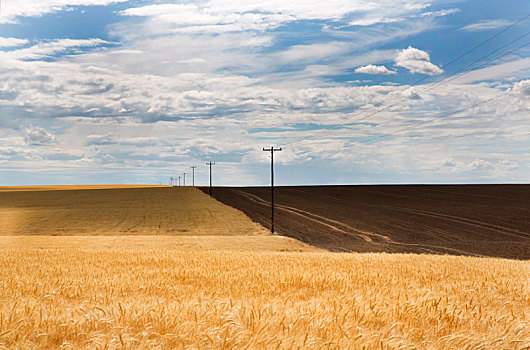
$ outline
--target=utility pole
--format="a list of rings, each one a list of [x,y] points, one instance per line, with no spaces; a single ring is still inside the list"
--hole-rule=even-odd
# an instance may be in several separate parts
[[[270,149],[263,148],[263,151],[270,152],[271,154],[271,233],[275,233],[274,226],[274,152],[278,151],[282,151],[282,148],[277,148],[275,149],[273,145]]]
[[[178,176],[178,186],[182,185],[181,184],[181,180],[180,182],[181,179],[181,176]]]
[[[210,162],[206,162],[206,166],[207,164],[209,167],[210,180],[209,195],[212,196],[212,165],[215,165],[215,162],[214,162],[208,161]]]
[[[184,171],[183,176],[183,186],[186,186],[186,182],[185,181],[186,177],[186,173]]]
[[[195,187],[194,182],[194,174],[196,166],[191,166],[192,170],[192,186]]]

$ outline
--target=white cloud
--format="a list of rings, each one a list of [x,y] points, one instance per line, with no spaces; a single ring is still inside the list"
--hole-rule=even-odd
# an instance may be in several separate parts
[[[351,22],[350,25],[369,25],[381,22],[388,23],[402,21],[401,16],[425,7],[429,2],[425,0],[409,1],[391,0],[387,3],[383,4],[358,0],[332,0],[324,2],[316,0],[297,0],[291,1],[269,0],[254,1],[236,0],[213,0],[194,4],[190,3],[180,4],[157,4],[123,10],[121,15],[146,17],[159,24],[165,24],[170,26],[166,30],[185,33],[196,32],[228,32],[250,30],[256,30],[260,31],[275,28],[289,22],[301,20],[339,20],[356,13],[364,16]]]
[[[430,62],[430,57],[428,53],[424,51],[409,46],[408,48],[400,51],[397,55],[395,59],[396,65],[408,69],[412,73],[418,73],[430,75],[436,75],[441,74],[443,70]]]
[[[57,140],[55,136],[46,130],[40,127],[36,126],[29,126],[25,129],[25,133],[24,137],[25,141],[28,145],[51,145],[57,143]]]
[[[29,41],[27,39],[9,38],[4,37],[0,37],[0,47],[12,47],[21,46],[27,44]]]
[[[41,42],[30,47],[7,52],[2,55],[8,58],[22,60],[30,59],[31,60],[37,60],[70,50],[82,48],[95,47],[106,44],[111,44],[111,43],[101,39],[94,38],[92,39],[59,39]]]
[[[390,7],[386,7],[378,8],[378,11],[369,11],[362,17],[349,22],[349,26],[369,26],[381,23],[389,23],[402,22],[409,18],[430,18],[447,16],[456,13],[461,12],[461,10],[457,8],[445,9],[442,10],[425,12],[418,15],[414,14],[415,11],[423,9],[431,5],[427,3],[407,4],[399,8],[392,8],[396,4],[389,3]],[[388,16],[383,16],[380,14],[387,12]]]
[[[523,81],[516,82],[511,90],[511,94],[514,98],[514,104],[520,104],[524,110],[530,111],[530,80],[521,80]]]
[[[523,98],[530,98],[530,80],[521,80],[523,81],[516,82],[512,90],[512,93]]]
[[[12,22],[16,20],[16,17],[32,17],[41,16],[45,14],[60,11],[72,6],[106,5],[114,3],[125,2],[129,0],[37,0],[39,1],[31,0],[25,0],[7,1],[3,0],[1,4],[1,10],[0,23]]]
[[[174,25],[173,32],[181,32],[185,33],[194,32],[225,32],[251,30],[263,30],[275,27],[283,23],[296,19],[290,16],[279,13],[266,14],[246,12],[248,13],[235,12],[229,13],[220,9],[211,8],[212,2],[203,7],[195,4],[159,4],[127,9],[121,12],[123,15],[149,17],[165,23]]]
[[[480,171],[485,170],[489,170],[493,168],[493,165],[489,161],[482,159],[474,159],[469,165],[469,166],[471,169]]]
[[[404,20],[404,18],[386,18],[380,17],[374,16],[376,17],[369,17],[355,20],[350,22],[349,25],[352,26],[369,26],[380,23],[392,23],[399,22]]]
[[[498,20],[488,20],[482,21],[475,23],[470,24],[460,29],[467,31],[479,31],[490,30],[499,28],[507,26],[512,24],[513,22],[507,20],[503,20],[502,19]]]
[[[392,75],[397,73],[394,71],[389,70],[384,66],[371,65],[367,65],[367,66],[360,67],[356,69],[355,70],[356,73],[371,74],[375,74]]]
[[[421,17],[442,17],[457,13],[462,11],[458,8],[453,8],[451,9],[445,9],[437,11],[433,11],[425,12],[419,15]]]

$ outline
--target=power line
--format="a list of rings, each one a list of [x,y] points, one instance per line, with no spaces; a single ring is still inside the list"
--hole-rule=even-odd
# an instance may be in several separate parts
[[[530,44],[530,43],[526,43],[501,55],[474,68],[474,69],[452,77],[454,75],[461,72],[475,64],[477,62],[501,50],[524,37],[529,35],[530,32],[528,32],[500,48],[490,53],[476,61],[464,67],[453,73],[449,76],[439,81],[432,86],[426,88],[415,93],[408,97],[409,98],[413,96],[419,96],[420,93],[431,90],[436,87],[444,84],[448,82],[456,79],[464,75],[472,72],[478,69],[482,68],[491,63],[514,52],[519,50]]]
[[[513,27],[530,17],[530,13],[522,18],[510,25],[506,27],[505,28],[479,44],[452,60],[448,63],[444,65],[444,68],[446,68],[467,55],[472,52],[481,47],[495,38],[499,36],[508,30]],[[429,78],[427,75],[426,77],[422,78],[413,84],[414,85],[415,85]]]
[[[455,78],[447,80],[456,74],[470,67],[485,58],[503,49],[504,48],[530,34],[530,32],[527,32],[498,49],[495,50],[466,66],[437,82],[433,83],[433,86],[422,90],[407,97],[404,99],[409,99],[416,96],[420,93],[442,85],[459,77],[473,71],[473,70],[465,72]],[[529,14],[481,43],[449,62],[445,67],[449,66],[463,57],[472,52],[519,23],[530,17],[530,14]],[[291,145],[302,141],[329,134],[330,132],[348,124],[341,124],[327,129],[326,131],[286,143],[286,145]],[[386,110],[396,105],[404,100],[403,98],[398,102],[383,108],[355,121],[365,120],[370,117]],[[496,58],[485,63],[481,66],[474,69],[475,70],[479,68],[503,57],[528,45],[527,43]],[[398,93],[404,92],[409,89],[428,78],[430,78],[427,76],[396,92]],[[366,111],[362,111],[348,118],[351,119],[366,113]],[[382,101],[384,103],[392,99],[393,96]]]
[[[489,61],[484,63],[472,70],[467,71],[455,76],[456,74],[461,72],[465,69],[468,68],[481,60],[501,50],[516,41],[530,34],[530,32],[528,32],[500,48],[475,61],[467,66],[455,72],[441,80],[413,94],[402,99],[395,103],[375,111],[361,118],[354,120],[356,122],[362,121],[391,108],[399,104],[404,101],[414,97],[419,96],[420,93],[431,90],[436,87],[443,85],[462,76],[470,73],[489,64],[490,63],[508,55],[529,45],[530,43],[526,43],[499,56]],[[286,144],[286,145],[290,145],[310,139],[326,135],[335,130],[353,122],[353,120],[348,123],[344,123],[327,129],[324,132],[312,135]],[[349,118],[349,119],[361,115],[366,112],[363,111]],[[402,92],[410,88],[409,86],[405,89],[398,91],[398,93]],[[391,99],[385,99],[382,103],[389,100]]]
[[[463,73],[453,77],[453,75],[460,72],[465,69],[474,64],[474,63],[465,67],[445,78],[433,85],[414,93],[411,95],[402,99],[398,102],[383,108],[368,115],[362,118],[355,120],[357,122],[367,119],[388,109],[397,105],[405,100],[418,96],[421,92],[429,91],[439,86],[443,85],[464,75],[470,73],[487,65],[492,62],[510,54],[526,46],[530,45],[530,43],[525,43],[525,44],[514,49],[496,58],[484,63],[473,70],[467,71]],[[350,124],[349,122],[348,124],[342,124],[335,127],[327,129],[327,132],[322,133],[317,136],[327,135],[331,131]],[[483,57],[484,58],[498,51],[507,46],[515,41],[520,39],[520,37],[499,49]],[[526,36],[530,34],[529,32],[522,36],[522,37]],[[309,139],[309,137],[301,140],[299,141],[303,141]]]
[[[458,110],[443,114],[436,116],[429,120],[403,128],[394,131],[390,133],[376,135],[364,141],[369,142],[381,137],[394,135],[399,132],[416,128],[416,127],[431,123],[440,119],[440,118],[444,118],[452,115],[457,114],[472,108],[477,107],[484,104],[507,95],[511,92],[509,91],[501,94],[483,101],[474,104]]]

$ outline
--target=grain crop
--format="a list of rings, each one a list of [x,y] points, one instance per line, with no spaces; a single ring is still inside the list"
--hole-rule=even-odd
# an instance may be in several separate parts
[[[216,250],[189,250],[133,248],[56,248],[50,240],[49,248],[11,247],[6,242],[0,252],[0,348],[37,349],[59,348],[64,349],[299,349],[530,349],[530,319],[529,262],[490,258],[372,253],[278,252]]]

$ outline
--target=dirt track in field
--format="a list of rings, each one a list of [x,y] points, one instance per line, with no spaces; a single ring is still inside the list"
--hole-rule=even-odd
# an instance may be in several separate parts
[[[430,253],[497,257],[519,259],[530,259],[530,185],[391,185],[385,186],[332,186],[278,187],[275,192],[276,212],[276,233],[295,238],[317,247],[333,251]],[[250,187],[246,188],[214,188],[214,197],[220,201],[241,210],[254,220],[268,228],[270,224],[270,189],[265,187]]]

